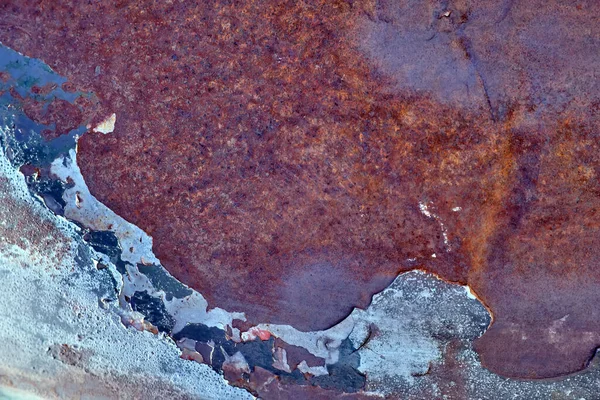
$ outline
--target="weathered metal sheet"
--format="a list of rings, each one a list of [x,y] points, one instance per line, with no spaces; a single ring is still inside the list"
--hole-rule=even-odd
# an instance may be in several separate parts
[[[163,330],[178,335],[188,322],[223,329],[223,346],[243,347],[253,334],[262,342],[274,335],[285,343],[270,343],[276,367],[249,364],[243,351],[225,354],[217,367],[231,380],[259,394],[288,368],[282,357],[297,346],[326,361],[301,368],[329,367],[326,382],[314,368],[308,386],[341,392],[354,388],[351,380],[333,384],[344,340],[322,353],[308,345],[302,330],[323,338],[343,338],[356,306],[367,310],[373,294],[397,284],[398,274],[418,268],[433,273],[446,281],[469,286],[493,316],[493,323],[473,345],[485,368],[508,378],[555,378],[585,369],[599,344],[597,301],[600,283],[597,277],[598,205],[599,6],[594,2],[419,2],[357,1],[265,2],[149,2],[89,3],[8,1],[0,5],[0,41],[24,53],[42,59],[70,80],[60,90],[78,94],[77,99],[55,100],[46,108],[41,100],[53,85],[40,85],[31,97],[12,89],[10,94],[33,122],[50,126],[39,134],[53,145],[46,156],[27,160],[64,186],[74,183],[52,208],[94,231],[112,231],[120,247],[110,258],[132,282],[123,299]],[[140,269],[160,265],[198,294],[169,281],[184,292],[159,304],[152,300],[154,284]],[[377,372],[369,384],[368,357],[362,357],[343,374],[367,373],[359,388],[377,387]],[[206,361],[203,345],[216,339],[204,337],[183,352],[191,358]],[[450,357],[446,365],[459,362],[436,347],[445,341],[437,338],[429,349],[430,358]],[[283,379],[271,395],[299,389]],[[77,156],[67,151],[77,135],[87,131],[78,141]],[[455,399],[477,395],[448,387]],[[381,346],[394,347],[394,330]],[[391,394],[414,390],[390,385]],[[413,344],[427,337],[418,328]],[[541,385],[532,390],[554,390],[558,387]],[[426,343],[415,347],[427,354]]]

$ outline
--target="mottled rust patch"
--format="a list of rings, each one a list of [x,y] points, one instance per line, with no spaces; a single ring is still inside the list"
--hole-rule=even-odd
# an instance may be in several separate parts
[[[118,115],[114,134],[87,133],[79,142],[80,165],[93,194],[119,214],[153,235],[155,253],[175,276],[204,294],[212,305],[246,312],[250,321],[288,323],[302,329],[320,329],[336,323],[355,306],[367,306],[371,294],[384,288],[398,272],[421,267],[452,281],[468,283],[494,314],[494,324],[476,345],[484,364],[495,372],[514,377],[535,378],[554,376],[582,369],[599,343],[600,317],[596,308],[600,286],[597,275],[599,230],[598,95],[599,5],[594,2],[561,3],[556,1],[506,2],[268,1],[240,2],[129,2],[90,4],[49,1],[6,2],[0,6],[0,40],[22,52],[45,60],[82,90],[95,92],[102,102],[88,108],[98,123],[114,112]]]

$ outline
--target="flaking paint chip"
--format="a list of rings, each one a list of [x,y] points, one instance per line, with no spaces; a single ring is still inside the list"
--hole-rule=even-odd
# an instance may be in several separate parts
[[[117,114],[113,113],[99,124],[92,130],[95,132],[100,132],[104,134],[112,133],[114,130],[114,128],[116,120],[116,115]]]

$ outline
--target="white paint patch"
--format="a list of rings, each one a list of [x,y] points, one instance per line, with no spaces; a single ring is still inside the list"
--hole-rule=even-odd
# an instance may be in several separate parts
[[[471,286],[466,285],[464,286],[463,286],[467,294],[467,297],[471,299],[478,300],[476,296],[470,287]]]
[[[422,213],[426,216],[430,218],[434,217],[433,216],[429,210],[426,204],[427,203],[421,202],[419,203],[419,207]]]
[[[277,369],[281,370],[285,372],[290,373],[292,372],[289,366],[287,359],[287,354],[286,350],[278,347],[274,350],[274,352],[273,356],[274,360],[272,366]]]
[[[183,298],[174,298],[169,301],[164,301],[165,308],[173,317],[175,321],[175,325],[172,333],[176,333],[183,329],[188,324],[197,323],[206,325],[210,327],[216,327],[225,330],[227,326],[231,326],[233,320],[246,320],[244,313],[228,312],[220,308],[208,309],[208,303],[204,297],[199,293],[194,291],[192,294]]]
[[[391,379],[398,378],[412,385],[414,380],[413,376],[425,374],[431,362],[441,357],[441,351],[436,341],[416,328],[419,321],[414,321],[414,306],[397,308],[398,314],[395,318],[391,318],[389,307],[402,302],[406,295],[406,290],[400,290],[393,285],[374,297],[372,303],[367,310],[355,310],[352,314],[357,323],[350,337],[359,352],[361,358],[359,370],[364,373],[368,373],[368,378],[376,380]],[[419,294],[414,299],[413,304],[419,304],[418,297],[426,299],[423,295],[423,289],[419,288]],[[376,328],[376,332],[371,331]]]
[[[223,367],[224,369],[228,367],[241,372],[250,373],[250,368],[242,353],[238,351],[233,356],[229,356],[221,347],[221,350],[224,356],[225,360],[223,363]]]
[[[274,336],[279,338],[289,344],[304,348],[316,357],[320,357],[325,359],[326,364],[335,364],[339,359],[339,348],[343,340],[347,338],[354,328],[354,321],[351,315],[333,327],[323,331],[302,332],[288,325],[260,324],[256,326],[257,329],[268,331]]]
[[[298,364],[297,369],[301,372],[305,374],[307,373],[312,375],[315,376],[319,376],[328,375],[329,373],[326,367],[324,366],[317,366],[309,367],[306,361],[302,361],[302,362]]]
[[[355,309],[350,316],[355,324],[350,335],[350,339],[360,356],[359,370],[367,375],[367,391],[389,396],[398,387],[410,386],[415,387],[419,384],[418,377],[426,374],[432,363],[441,360],[444,344],[435,334],[451,326],[456,339],[478,337],[487,326],[474,317],[478,314],[487,314],[482,305],[467,297],[461,287],[449,284],[431,275],[421,271],[411,271],[398,276],[390,286],[380,293],[375,295],[370,306],[365,310]]]
[[[448,234],[447,230],[440,217],[430,211],[428,205],[423,202],[419,202],[419,206],[420,210],[423,214],[429,218],[435,219],[440,225],[442,233],[444,243],[448,251],[451,250],[449,242]],[[435,258],[435,255],[431,256]]]
[[[95,127],[93,129],[94,132],[99,132],[105,134],[112,133],[114,130],[115,125],[116,121],[116,115],[117,114],[113,113]]]
[[[146,291],[150,294],[156,292],[152,284],[146,275],[140,273],[138,268],[129,264],[125,264],[125,268],[126,272],[123,276],[123,286],[121,292],[121,294],[125,296],[132,297],[135,292],[139,292]],[[164,296],[164,292],[160,291],[162,292]]]

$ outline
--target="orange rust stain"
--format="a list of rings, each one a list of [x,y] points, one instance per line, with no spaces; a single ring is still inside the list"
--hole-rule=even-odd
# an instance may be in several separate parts
[[[471,265],[470,276],[474,275],[477,276],[481,269],[487,267],[487,253],[489,240],[495,233],[498,228],[498,221],[503,210],[506,193],[514,183],[515,160],[510,147],[510,141],[507,137],[500,139],[498,160],[494,170],[491,174],[487,189],[484,195],[485,199],[481,211],[482,215],[479,224],[479,229],[474,231],[469,238],[466,245],[471,256]]]

